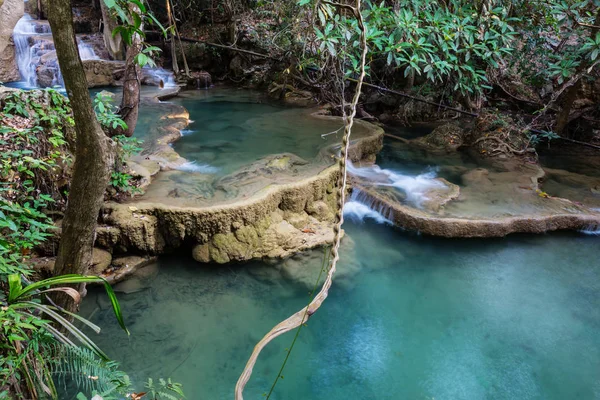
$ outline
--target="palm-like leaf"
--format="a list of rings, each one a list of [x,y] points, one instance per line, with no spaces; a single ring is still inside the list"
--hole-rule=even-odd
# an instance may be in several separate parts
[[[103,278],[95,276],[86,276],[75,274],[64,275],[50,278],[33,283],[22,288],[21,277],[17,274],[13,274],[8,277],[9,289],[8,303],[12,304],[18,301],[21,301],[34,295],[39,294],[39,290],[48,287],[53,286],[74,284],[87,283],[103,283],[113,309],[115,315],[119,324],[128,335],[130,334],[124,323],[120,305],[112,288],[108,282]]]

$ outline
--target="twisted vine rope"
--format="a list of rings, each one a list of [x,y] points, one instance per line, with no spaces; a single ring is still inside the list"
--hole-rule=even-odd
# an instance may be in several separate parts
[[[346,117],[339,164],[340,168],[340,175],[337,182],[338,192],[338,206],[334,228],[334,241],[331,251],[332,258],[327,270],[327,275],[320,291],[309,304],[272,328],[255,346],[251,355],[245,367],[236,384],[235,391],[235,400],[243,400],[243,391],[252,374],[253,368],[261,352],[273,339],[302,325],[318,310],[328,295],[339,258],[339,251],[341,240],[341,227],[343,223],[343,210],[346,196],[347,178],[347,161],[350,142],[350,137],[356,113],[357,104],[360,96],[365,75],[365,67],[368,48],[367,49],[366,33],[363,19],[360,12],[361,0],[356,0],[354,7],[348,5],[323,1],[324,3],[349,10],[355,15],[361,33],[360,38],[362,50],[361,54],[360,73],[350,107],[350,113]]]

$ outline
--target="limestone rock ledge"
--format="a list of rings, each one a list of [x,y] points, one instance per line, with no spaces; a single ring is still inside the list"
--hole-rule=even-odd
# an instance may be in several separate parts
[[[339,175],[339,166],[333,165],[314,175],[286,184],[273,184],[253,195],[230,204],[199,207],[176,207],[163,203],[144,202],[143,198],[127,204],[106,203],[102,211],[97,232],[96,246],[119,253],[157,255],[175,251],[179,249],[192,249],[192,255],[199,262],[225,263],[263,258],[282,258],[297,252],[333,242],[333,224],[336,205],[335,185]],[[369,124],[371,134],[352,140],[349,156],[355,162],[372,160],[382,147],[383,130]]]
[[[338,173],[337,166],[332,166],[316,176],[291,184],[273,186],[261,196],[227,205],[198,208],[175,208],[165,204],[145,203],[126,204],[110,203],[105,205],[100,226],[97,231],[96,245],[108,249],[114,249],[120,252],[158,255],[178,249],[191,247],[193,256],[197,261],[223,263],[269,257],[284,257],[297,252],[333,242],[333,220],[336,196],[334,188]]]

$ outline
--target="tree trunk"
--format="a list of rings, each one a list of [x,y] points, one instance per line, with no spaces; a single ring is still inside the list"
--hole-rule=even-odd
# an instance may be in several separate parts
[[[106,49],[108,50],[110,56],[115,60],[123,60],[125,55],[124,46],[120,34],[113,36],[112,33],[115,27],[117,27],[117,22],[110,16],[110,12],[103,0],[100,0],[100,8],[102,13],[103,25],[103,37]]]
[[[73,112],[76,134],[76,146],[74,167],[65,215],[62,225],[62,234],[55,266],[55,274],[59,275],[72,273],[86,274],[91,260],[97,217],[103,201],[103,195],[109,180],[112,152],[110,139],[106,136],[96,118],[88,88],[85,73],[80,59],[72,22],[73,20],[70,0],[53,0],[52,5],[47,11],[60,68],[63,74],[66,89]],[[60,305],[72,310],[76,307],[70,297],[66,296],[56,298]]]
[[[555,131],[558,135],[562,135],[570,120],[569,118],[571,111],[572,106],[577,97],[578,90],[582,81],[578,81],[578,82],[569,87],[563,99],[563,104],[557,116],[556,122]]]
[[[131,45],[127,48],[122,100],[119,110],[119,114],[121,118],[127,125],[126,129],[118,128],[110,135],[124,135],[130,138],[133,134],[138,120],[140,96],[140,82],[141,68],[135,59],[142,49],[142,40],[139,34],[134,34],[131,41]],[[129,6],[132,11],[138,13],[140,12],[139,8],[133,3],[129,3]],[[143,25],[139,27],[143,31]]]
[[[577,98],[578,91],[581,85],[581,81],[579,80],[567,89],[567,91],[564,95],[562,106],[558,114],[554,130],[557,134],[562,135],[567,126],[570,121],[570,115],[573,103]],[[594,27],[591,29],[589,37],[593,40],[600,29],[596,28],[600,22],[600,7],[596,9],[594,23]],[[577,73],[584,71],[590,66],[589,60],[586,58],[580,63]]]

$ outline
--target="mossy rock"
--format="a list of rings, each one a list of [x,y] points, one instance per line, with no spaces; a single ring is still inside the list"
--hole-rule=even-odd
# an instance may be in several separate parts
[[[464,144],[464,129],[453,123],[449,123],[440,126],[435,129],[429,134],[423,137],[416,139],[415,142],[430,148],[437,149],[450,150],[454,151]]]

